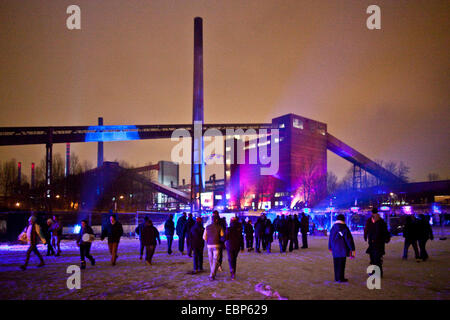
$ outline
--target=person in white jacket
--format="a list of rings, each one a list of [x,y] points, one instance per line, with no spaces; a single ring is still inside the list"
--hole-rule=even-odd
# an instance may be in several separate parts
[[[36,216],[32,216],[28,219],[29,224],[24,230],[19,237],[19,240],[25,241],[30,245],[26,253],[26,259],[24,264],[20,267],[23,271],[26,269],[29,261],[31,252],[34,252],[37,257],[39,258],[40,262],[37,267],[41,267],[45,265],[43,258],[37,249],[37,245],[40,237],[42,243],[46,243],[45,237],[41,234],[40,226],[36,222],[37,219]]]

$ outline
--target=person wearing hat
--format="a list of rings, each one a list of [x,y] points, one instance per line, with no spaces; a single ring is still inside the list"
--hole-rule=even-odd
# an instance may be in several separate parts
[[[190,230],[190,235],[189,235],[191,243],[191,247],[193,254],[193,269],[192,274],[195,274],[199,272],[203,271],[203,255],[205,240],[204,242],[203,235],[204,231],[203,222],[201,217],[197,217],[194,226]]]
[[[364,240],[368,242],[368,248],[366,252],[370,257],[370,265],[377,265],[380,269],[381,278],[383,275],[383,271],[382,266],[383,260],[383,256],[385,253],[385,243],[388,243],[390,240],[390,234],[388,230],[386,222],[382,219],[378,213],[377,208],[372,208],[372,217],[367,220],[364,230]]]
[[[332,253],[333,257],[334,267],[335,281],[340,283],[349,281],[344,277],[345,273],[346,257],[350,257],[351,259],[355,257],[355,246],[353,238],[351,233],[348,227],[345,223],[345,217],[343,214],[339,214],[336,221],[330,231],[328,247]]]
[[[30,257],[31,252],[35,253],[35,255],[39,258],[40,262],[36,267],[41,267],[45,265],[44,260],[37,248],[38,241],[41,239],[42,243],[46,243],[45,237],[41,234],[40,226],[36,223],[37,219],[33,214],[28,220],[28,226],[24,230],[19,236],[19,240],[25,241],[30,245],[26,253],[26,259],[24,264],[20,267],[23,271],[27,268]]]
[[[95,265],[95,260],[90,253],[92,242],[95,238],[93,230],[88,224],[87,220],[81,220],[81,228],[79,233],[77,237],[77,245],[80,249],[80,253],[81,269],[86,269],[86,263],[85,258],[88,258],[90,261],[92,266]]]

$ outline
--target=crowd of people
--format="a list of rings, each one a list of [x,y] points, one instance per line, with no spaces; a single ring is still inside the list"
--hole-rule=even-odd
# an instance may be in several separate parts
[[[179,237],[178,250],[183,256],[186,243],[187,256],[193,258],[193,269],[189,274],[196,274],[203,271],[203,254],[206,245],[210,268],[209,280],[214,281],[218,272],[223,271],[223,250],[227,251],[230,276],[230,280],[236,280],[238,254],[245,251],[260,253],[264,251],[271,253],[273,240],[278,239],[280,254],[299,249],[298,232],[302,234],[302,249],[308,248],[309,216],[303,213],[300,218],[296,215],[279,215],[272,221],[263,214],[258,217],[254,225],[250,219],[232,217],[228,226],[225,218],[220,216],[218,211],[214,211],[209,224],[205,228],[203,219],[184,212],[175,224],[171,214],[164,224],[164,232],[167,239],[167,253],[171,256],[174,233]],[[39,238],[47,247],[47,255],[61,255],[60,243],[62,236],[62,225],[57,216],[47,220],[47,228],[42,231],[34,216],[30,216],[28,225],[20,235],[19,240],[29,243],[25,263],[20,268],[26,270],[32,252],[40,259],[39,267],[44,266],[44,260],[37,248]],[[352,234],[345,222],[345,216],[339,213],[329,235],[328,248],[333,256],[335,282],[347,282],[345,275],[346,258],[355,258],[356,249]],[[364,240],[369,244],[366,252],[369,256],[369,264],[378,266],[383,277],[383,257],[385,253],[385,244],[389,242],[391,237],[386,223],[374,208],[364,227]],[[417,262],[427,260],[426,242],[433,239],[433,233],[429,222],[424,215],[419,215],[417,219],[408,215],[404,228],[403,235],[405,239],[402,259],[407,259],[408,249],[412,245]],[[141,261],[145,251],[145,262],[152,266],[152,260],[157,244],[161,245],[160,233],[149,218],[145,217],[143,222],[136,227],[135,232],[140,242],[139,257]],[[120,240],[123,235],[123,226],[112,213],[109,223],[103,227],[100,237],[102,241],[107,238],[112,266],[116,265]],[[95,258],[89,253],[95,236],[87,221],[83,219],[76,242],[80,250],[81,269],[86,269],[86,258],[95,266]]]

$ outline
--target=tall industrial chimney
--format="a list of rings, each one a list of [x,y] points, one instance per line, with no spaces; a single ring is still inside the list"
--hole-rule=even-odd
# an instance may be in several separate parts
[[[31,164],[31,188],[32,190],[35,186],[35,164],[33,161]]]
[[[21,184],[21,162],[18,162],[18,185],[20,188]]]
[[[99,143],[98,141],[98,146],[97,163],[97,167],[101,167],[103,164],[103,143],[101,140]],[[99,126],[103,126],[103,119],[104,118],[100,117],[98,119],[98,124]]]
[[[66,143],[66,154],[65,171],[65,177],[68,177],[70,174],[70,143]]]
[[[203,35],[202,18],[196,17],[194,20],[194,54],[193,89],[193,124],[192,131],[193,135],[192,139],[191,170],[191,211],[199,211],[201,208],[201,194],[205,185],[203,152],[204,146],[202,131],[202,126],[204,122],[204,111],[203,88]]]

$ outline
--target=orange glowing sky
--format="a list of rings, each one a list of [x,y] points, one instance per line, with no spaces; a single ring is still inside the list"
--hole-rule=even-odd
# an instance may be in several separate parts
[[[273,117],[293,113],[327,123],[329,132],[369,157],[375,159],[403,161],[411,167],[411,178],[416,181],[426,180],[428,172],[437,172],[443,180],[450,178],[449,99],[449,8],[449,1],[383,1],[379,0],[301,1],[246,1],[134,1],[126,0],[92,1],[28,1],[2,0],[0,6],[0,126],[95,125],[99,116],[103,116],[105,124],[153,124],[190,123],[192,115],[193,17],[203,16],[204,43],[205,121],[211,123],[255,122],[270,122]],[[134,165],[170,159],[171,142],[166,140],[105,143],[105,160],[123,159]],[[15,157],[26,168],[44,157],[45,150],[43,146],[0,147],[0,161]],[[371,4],[380,5],[382,12],[382,29],[371,31],[366,28],[366,7]],[[81,7],[81,30],[69,31],[66,27],[66,7],[74,3]],[[96,162],[96,143],[72,144],[72,150],[92,163]],[[329,153],[329,169],[342,177],[350,164]],[[181,171],[182,178],[188,178],[190,168],[184,165]],[[53,152],[64,154],[65,145],[56,145]],[[206,173],[218,172],[223,177],[222,169],[210,167]]]

